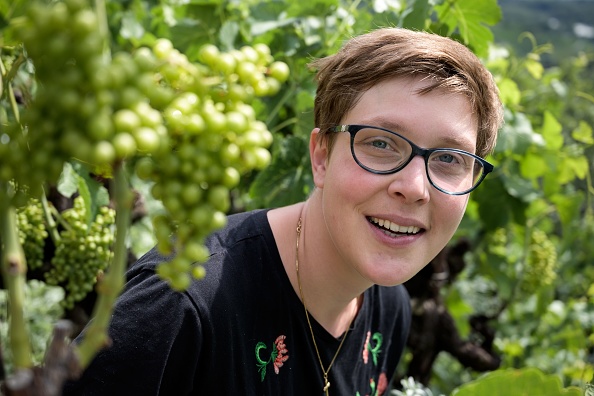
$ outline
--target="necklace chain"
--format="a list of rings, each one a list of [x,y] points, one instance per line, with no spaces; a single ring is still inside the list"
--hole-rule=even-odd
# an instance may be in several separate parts
[[[335,354],[327,368],[325,369],[320,355],[311,323],[305,299],[303,293],[300,279],[298,254],[299,252],[299,241],[302,229],[302,218],[300,217],[297,224],[296,230],[297,234],[295,263],[298,286],[300,295],[304,308],[307,321],[318,360],[324,379],[324,385],[323,390],[326,396],[329,396],[329,391],[330,383],[328,379],[329,372],[337,357],[347,336],[349,330],[356,315],[354,315],[349,324]]]

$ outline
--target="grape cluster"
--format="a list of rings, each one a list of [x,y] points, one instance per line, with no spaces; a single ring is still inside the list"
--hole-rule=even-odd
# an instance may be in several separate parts
[[[154,96],[153,69],[155,65],[147,64],[146,59],[123,52],[111,56],[105,49],[108,40],[102,36],[97,15],[84,0],[67,0],[48,4],[36,2],[29,7],[25,19],[14,27],[18,37],[22,40],[28,56],[34,62],[37,90],[29,106],[24,110],[21,122],[24,132],[16,125],[8,132],[9,141],[0,145],[0,155],[4,158],[0,174],[5,180],[15,180],[19,186],[27,186],[31,195],[39,196],[42,183],[55,184],[62,170],[64,162],[74,159],[86,164],[95,172],[109,174],[112,164],[137,153],[150,154],[160,145],[159,133],[163,133],[161,114],[147,103],[147,95]]]
[[[64,226],[60,233],[59,241],[57,241],[55,253],[51,260],[51,269],[45,274],[46,282],[51,285],[59,285],[63,287],[66,295],[63,304],[65,308],[72,308],[75,303],[83,299],[93,288],[100,273],[106,269],[113,255],[112,248],[114,237],[115,210],[104,206],[100,208],[94,219],[89,225],[87,221],[88,216],[83,199],[79,196],[74,199],[73,207],[62,212],[61,214]]]
[[[159,249],[163,254],[176,253],[175,259],[160,266],[157,272],[176,289],[185,289],[193,276],[200,278],[205,273],[200,265],[209,255],[203,243],[206,235],[225,224],[230,204],[229,191],[238,184],[241,174],[264,167],[269,163],[272,135],[265,124],[257,119],[253,105],[256,98],[276,94],[289,76],[288,65],[273,59],[267,45],[259,44],[225,52],[212,45],[203,45],[196,61],[191,60],[166,39],[156,39],[151,46],[138,48],[132,52],[109,54],[107,38],[102,35],[97,15],[84,0],[65,0],[50,3],[38,2],[30,6],[25,19],[15,28],[35,66],[38,90],[22,117],[23,131],[13,129],[7,143],[0,143],[0,153],[6,166],[0,169],[1,181],[15,180],[18,185],[29,186],[31,195],[37,196],[43,183],[55,184],[65,162],[74,159],[89,166],[92,172],[107,176],[123,161],[133,164],[138,177],[152,183],[152,196],[163,203],[164,210],[152,219]]]
[[[24,251],[26,252],[28,268],[33,269],[41,268],[43,264],[45,241],[48,235],[44,213],[41,201],[37,199],[30,199],[26,205],[17,209],[17,222],[19,233],[19,239]]]
[[[556,278],[557,256],[555,245],[549,238],[545,232],[539,229],[534,229],[531,234],[530,239],[530,244],[528,252],[522,285],[522,290],[528,293],[533,293],[543,286],[551,285]]]
[[[159,250],[166,255],[176,251],[175,258],[158,266],[158,273],[176,289],[183,290],[189,285],[192,275],[198,279],[204,275],[202,264],[209,255],[202,241],[213,230],[223,227],[226,222],[225,214],[230,208],[229,190],[236,186],[242,173],[265,167],[270,162],[270,154],[267,148],[272,142],[272,135],[265,124],[257,119],[251,103],[256,97],[275,94],[288,76],[287,64],[272,61],[269,48],[264,45],[247,46],[228,52],[221,52],[212,45],[203,45],[199,56],[201,63],[192,63],[167,40],[159,38],[151,50],[157,59],[162,86],[172,87],[177,93],[163,112],[169,142],[166,150],[159,150],[151,156],[139,159],[135,167],[137,175],[142,179],[153,182],[152,195],[163,203],[165,211],[154,217],[153,222]]]

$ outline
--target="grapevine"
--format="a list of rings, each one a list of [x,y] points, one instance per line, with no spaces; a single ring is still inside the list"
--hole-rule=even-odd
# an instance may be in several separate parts
[[[17,224],[19,231],[19,239],[22,246],[27,255],[27,263],[29,269],[34,269],[41,268],[43,264],[45,240],[48,236],[44,214],[42,205],[40,200],[36,199],[31,199],[26,206],[17,209]]]
[[[224,226],[230,205],[229,191],[238,184],[241,173],[265,167],[270,162],[270,154],[267,148],[272,142],[272,135],[263,122],[257,120],[250,102],[256,97],[276,93],[287,76],[280,62],[271,62],[269,49],[263,45],[223,53],[211,45],[205,45],[200,52],[201,64],[191,62],[166,39],[158,39],[151,50],[160,65],[157,74],[161,86],[171,87],[179,94],[162,110],[169,138],[168,149],[156,151],[151,157],[138,159],[135,169],[140,178],[153,183],[152,195],[163,202],[165,211],[152,218],[159,249],[163,254],[177,253],[171,261],[162,263],[158,268],[158,274],[178,290],[186,289],[192,277],[199,278],[205,275],[201,264],[208,258],[208,252],[203,243],[204,238],[213,231]],[[150,56],[151,52],[143,50],[143,55],[155,62]],[[175,239],[170,238],[175,232]]]
[[[14,47],[35,71],[31,95],[19,106],[12,106],[14,117],[1,117],[6,127],[0,143],[0,186],[14,186],[5,197],[14,205],[37,216],[21,220],[23,232],[39,231],[37,235],[21,237],[23,243],[42,243],[49,231],[56,248],[44,280],[49,284],[62,286],[67,294],[62,304],[69,309],[87,294],[101,278],[96,288],[99,294],[92,323],[77,350],[78,361],[83,368],[108,340],[106,331],[113,303],[122,288],[126,261],[126,238],[130,215],[131,196],[128,180],[130,170],[150,185],[153,197],[162,203],[162,210],[152,215],[158,250],[174,259],[158,266],[157,273],[176,290],[184,290],[193,279],[205,276],[202,264],[210,255],[203,243],[206,236],[226,224],[226,214],[230,208],[230,193],[245,173],[264,168],[269,162],[272,134],[264,123],[258,120],[253,106],[257,98],[277,94],[289,75],[288,65],[274,60],[267,45],[259,44],[223,52],[213,45],[204,45],[197,59],[190,59],[174,47],[170,40],[157,38],[129,51],[112,52],[103,13],[93,9],[87,0],[66,0],[51,2],[32,1],[24,17],[12,19],[10,28],[20,44]],[[112,178],[114,210],[102,206],[95,219],[90,219],[91,196],[81,193],[74,201],[74,207],[55,215],[61,228],[41,232],[39,206],[26,205],[29,198],[41,198],[46,187],[56,186],[66,162],[76,162],[91,177]],[[30,268],[39,268],[44,253],[37,247],[38,256],[31,256]],[[24,277],[27,269],[23,260],[23,271],[17,276]]]
[[[557,258],[557,254],[554,243],[551,241],[545,232],[539,229],[534,229],[530,235],[530,244],[528,248],[528,253],[523,277],[521,286],[523,291],[529,293],[533,293],[542,287],[547,286],[552,284],[556,278],[556,271],[558,263]]]
[[[152,195],[163,203],[164,211],[153,218],[159,250],[166,255],[176,251],[175,259],[159,266],[158,273],[177,290],[185,289],[193,276],[200,279],[205,273],[200,265],[209,255],[202,241],[212,231],[224,226],[229,206],[229,190],[237,185],[241,174],[265,167],[270,161],[269,147],[273,136],[264,123],[256,119],[252,103],[255,98],[277,93],[290,72],[286,64],[274,61],[267,46],[259,44],[225,52],[212,45],[206,45],[201,49],[198,62],[192,62],[167,39],[157,39],[151,47],[139,47],[132,53],[122,52],[107,56],[104,51],[105,38],[101,35],[96,15],[83,0],[67,0],[49,6],[34,4],[16,29],[35,65],[40,90],[22,118],[27,133],[13,132],[11,144],[19,145],[8,162],[19,163],[27,149],[31,150],[31,162],[10,174],[19,184],[30,186],[32,195],[39,193],[37,186],[55,183],[65,161],[73,159],[88,165],[93,172],[110,176],[114,166],[125,160],[132,162],[139,177],[153,184]]]
[[[71,309],[77,301],[81,300],[93,289],[98,277],[107,267],[113,255],[112,250],[112,245],[114,241],[114,233],[113,226],[115,222],[115,215],[114,210],[107,207],[101,207],[93,222],[89,225],[86,221],[87,215],[83,200],[80,196],[74,199],[74,207],[61,213],[64,225],[54,255],[51,260],[51,269],[45,273],[46,282],[50,285],[62,285],[66,294],[62,303],[65,308]]]

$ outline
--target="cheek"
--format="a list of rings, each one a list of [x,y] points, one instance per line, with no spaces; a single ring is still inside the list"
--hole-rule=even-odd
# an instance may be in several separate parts
[[[361,197],[367,195],[375,188],[377,189],[377,185],[374,185],[372,175],[358,166],[352,158],[349,151],[349,156],[333,154],[327,166],[327,172],[325,182],[325,188],[327,193],[333,194],[338,193],[343,195],[343,199],[347,199],[351,201],[356,201]]]
[[[449,237],[453,236],[461,221],[464,215],[468,201],[468,195],[464,196],[458,196],[446,197],[448,200],[443,200],[443,204],[438,206],[438,209],[440,214],[438,223],[444,224],[448,230]]]

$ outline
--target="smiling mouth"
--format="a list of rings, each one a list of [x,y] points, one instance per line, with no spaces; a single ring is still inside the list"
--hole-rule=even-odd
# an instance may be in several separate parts
[[[414,226],[402,226],[387,220],[374,217],[367,217],[368,221],[387,235],[391,237],[394,237],[410,235],[415,235],[419,233],[422,229],[418,227]]]

